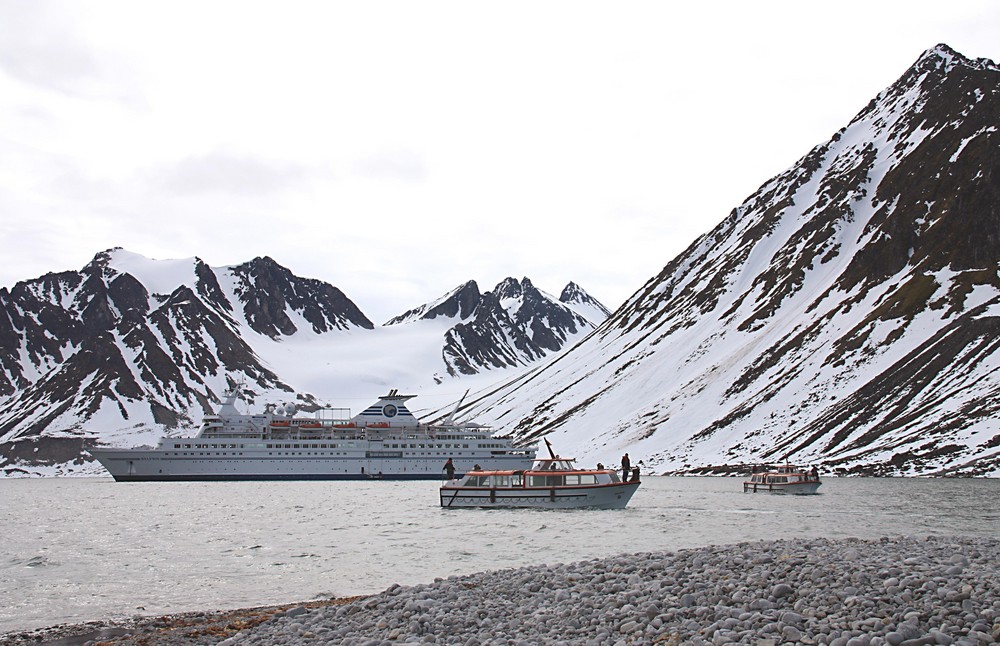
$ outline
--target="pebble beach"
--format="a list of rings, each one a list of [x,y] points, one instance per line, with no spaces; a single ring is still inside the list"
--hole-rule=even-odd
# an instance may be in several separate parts
[[[419,586],[392,586],[378,595],[267,608],[60,627],[0,636],[1,644],[222,644],[226,645],[333,644],[364,646],[411,643],[485,645],[576,644],[754,644],[760,646],[787,644],[827,644],[835,646],[913,646],[925,644],[980,645],[1000,641],[1000,539],[979,537],[937,536],[842,540],[812,539],[751,542],[670,552],[640,553],[571,563],[502,570],[439,579]]]

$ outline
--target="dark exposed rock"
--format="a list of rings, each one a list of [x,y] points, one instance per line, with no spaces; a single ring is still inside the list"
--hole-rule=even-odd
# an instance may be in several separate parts
[[[473,281],[468,281],[434,304],[426,304],[408,311],[387,321],[384,325],[393,325],[412,320],[425,319],[435,319],[439,317],[466,320],[474,315],[481,302],[481,295],[477,283]]]
[[[580,332],[592,330],[606,318],[607,309],[573,282],[563,292],[572,303],[587,304],[600,320],[590,321],[564,304],[542,293],[526,278],[519,280],[507,277],[492,290],[481,294],[475,281],[467,282],[436,302],[415,308],[389,320],[385,325],[397,325],[412,321],[444,318],[456,320],[455,325],[445,332],[442,356],[448,373],[453,376],[476,374],[483,370],[498,369],[527,365],[563,349],[569,340],[578,336]]]
[[[526,277],[520,281],[507,277],[490,292],[483,294],[475,311],[475,320],[458,324],[446,333],[443,357],[450,374],[474,374],[485,368],[504,368],[532,363],[552,353],[562,350],[569,340],[581,332],[594,329],[599,322],[589,321],[566,306],[539,291]]]
[[[232,269],[240,281],[236,291],[243,303],[243,311],[252,328],[259,333],[274,338],[280,335],[291,335],[298,331],[286,312],[290,309],[301,314],[312,326],[314,332],[321,333],[335,329],[345,329],[350,326],[373,329],[374,325],[340,290],[321,281],[299,278],[270,258],[262,257]]]

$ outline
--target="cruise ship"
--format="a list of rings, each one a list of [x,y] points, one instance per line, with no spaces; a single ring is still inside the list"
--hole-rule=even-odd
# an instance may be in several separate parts
[[[312,480],[432,480],[446,477],[445,463],[450,459],[457,478],[469,469],[512,470],[531,468],[537,449],[515,447],[509,437],[495,437],[491,428],[471,423],[455,424],[452,415],[440,425],[422,424],[405,406],[412,397],[393,390],[356,416],[351,417],[349,409],[322,409],[311,417],[297,416],[294,406],[268,406],[262,414],[241,414],[236,405],[241,393],[239,386],[227,392],[217,414],[206,416],[196,437],[164,437],[155,448],[94,448],[89,451],[117,481]]]

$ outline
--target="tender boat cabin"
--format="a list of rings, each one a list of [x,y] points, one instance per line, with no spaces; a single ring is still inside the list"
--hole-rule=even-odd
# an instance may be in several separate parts
[[[749,479],[744,481],[744,491],[748,492],[803,493],[815,493],[820,485],[818,473],[815,468],[808,470],[794,465],[781,465],[766,471],[753,473]]]

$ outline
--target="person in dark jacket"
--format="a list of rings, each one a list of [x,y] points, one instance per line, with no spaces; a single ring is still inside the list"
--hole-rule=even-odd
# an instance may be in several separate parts
[[[622,478],[623,482],[628,482],[630,474],[631,468],[630,460],[628,453],[625,453],[622,458],[621,463],[623,473]]]
[[[453,463],[452,458],[448,458],[443,468],[445,470],[448,480],[454,479],[455,467]]]

